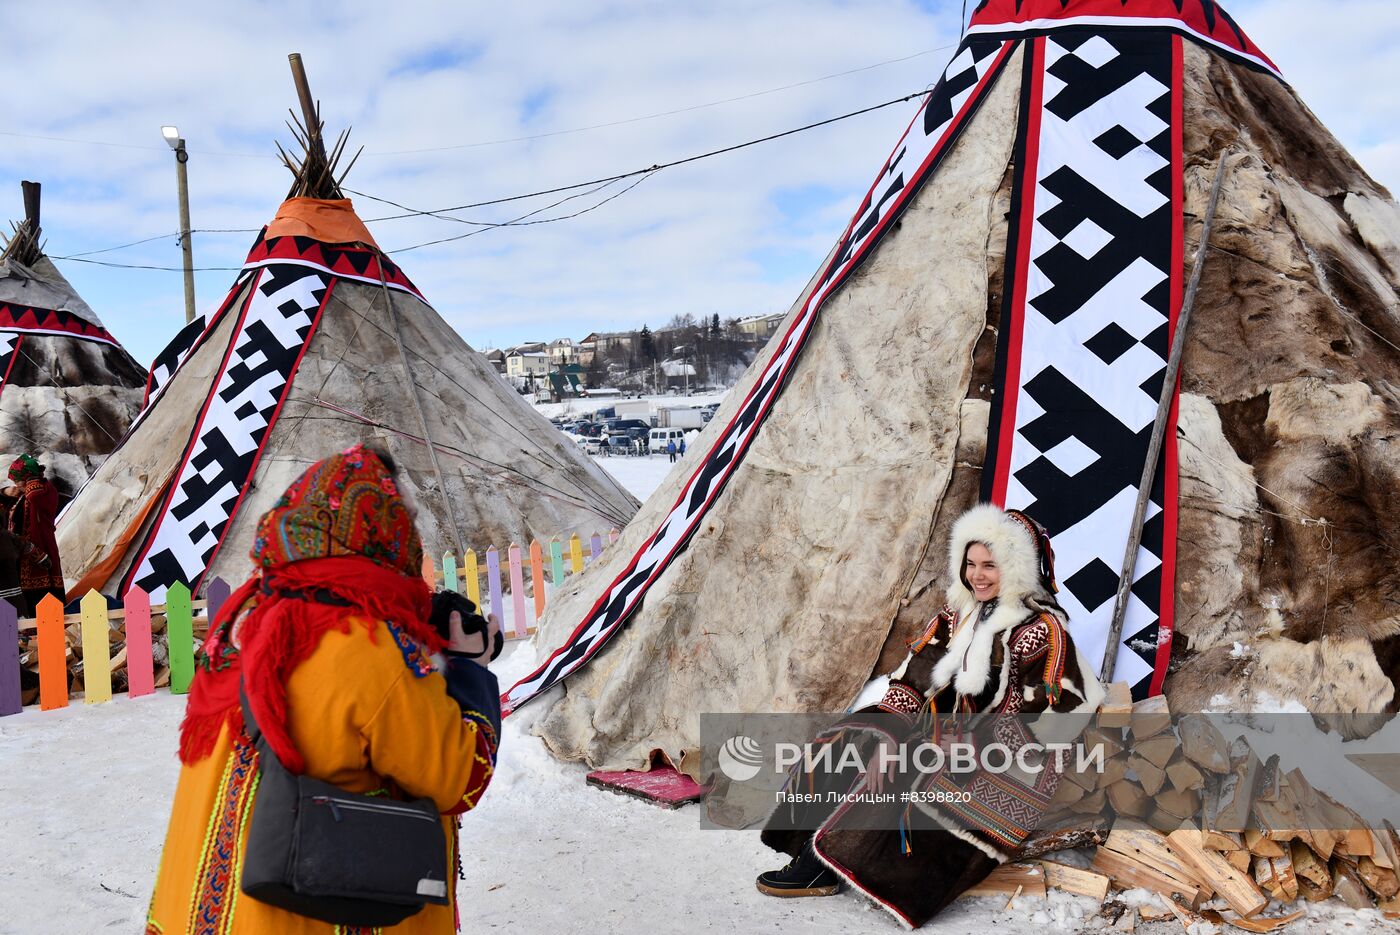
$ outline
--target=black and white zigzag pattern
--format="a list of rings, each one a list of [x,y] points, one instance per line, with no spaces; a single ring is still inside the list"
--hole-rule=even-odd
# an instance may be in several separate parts
[[[959,50],[872,185],[815,288],[795,318],[743,405],[695,470],[669,514],[565,642],[539,668],[508,690],[501,701],[507,713],[534,698],[587,663],[635,610],[649,587],[686,543],[743,458],[784,385],[785,378],[800,355],[823,302],[856,269],[950,149],[993,83],[1015,43],[981,39],[969,41]]]
[[[122,588],[137,583],[158,601],[168,586],[179,580],[197,588],[255,467],[261,443],[278,410],[326,296],[331,273],[305,266],[284,264],[263,267],[248,298],[229,355],[209,397],[186,454],[185,460],[151,535]]]
[[[1020,320],[1019,372],[1004,376],[1017,393],[1011,450],[995,454],[1010,461],[1003,505],[1025,510],[1051,531],[1062,594],[1076,645],[1095,668],[1104,655],[1117,584],[1168,356],[1173,275],[1175,216],[1173,198],[1172,36],[1166,32],[1061,33],[1037,40],[1044,48],[1038,139],[1025,141],[1035,154],[1035,179],[1021,179],[1021,199],[1033,198],[1029,256],[1019,259],[1026,281]],[[1160,469],[1136,570],[1115,675],[1144,696],[1154,673],[1160,634],[1170,639],[1170,621],[1159,627],[1163,552],[1162,473]]]
[[[12,360],[19,343],[23,340],[22,335],[14,332],[0,332],[0,388],[2,388],[7,378]]]

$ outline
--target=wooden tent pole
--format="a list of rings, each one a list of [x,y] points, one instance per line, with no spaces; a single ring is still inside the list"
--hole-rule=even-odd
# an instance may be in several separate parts
[[[326,154],[321,132],[321,125],[317,108],[311,93],[303,62],[299,53],[293,52],[288,55],[290,65],[302,112],[309,145],[324,161]]]
[[[40,229],[41,183],[29,181],[21,181],[21,187],[26,219],[29,225],[31,236],[37,241]]]
[[[1105,684],[1112,681],[1149,498],[1164,441],[1166,426],[1175,396],[1187,327],[1198,289],[1225,171],[1226,152],[1222,152],[1219,158],[1189,283],[1176,323],[1167,367],[1161,391],[1156,417],[1142,474],[1128,542],[1125,551],[1100,677]]]

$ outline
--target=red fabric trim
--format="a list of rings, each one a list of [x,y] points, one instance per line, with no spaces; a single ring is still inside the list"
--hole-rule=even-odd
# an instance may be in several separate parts
[[[1154,672],[1149,685],[1149,695],[1161,694],[1170,661],[1174,621],[1175,573],[1179,512],[1179,468],[1177,444],[1180,374],[1174,392],[1165,432],[1163,475],[1163,532],[1158,642],[1154,663]],[[1172,272],[1169,331],[1174,337],[1179,313],[1182,306],[1185,274],[1184,245],[1184,185],[1183,106],[1184,40],[1178,36],[1173,41],[1172,144],[1173,201],[1172,210],[1174,219],[1171,268]]]
[[[426,302],[419,291],[398,266],[381,253],[368,247],[344,244],[331,245],[305,237],[284,236],[259,239],[253,246],[245,262],[245,267],[281,261],[307,264],[328,270],[340,278],[346,278],[379,284],[381,272],[387,285],[405,290]]]
[[[1101,24],[1104,19],[1121,21],[1122,26],[1140,25],[1180,29],[1227,51],[1236,53],[1278,75],[1278,68],[1243,31],[1215,0],[983,0],[969,22],[969,31],[995,32],[1000,27],[1051,28],[1077,25]]]
[[[114,337],[103,327],[89,322],[68,311],[47,309],[9,303],[0,303],[0,330],[28,332],[43,335],[64,336],[114,345],[118,344]]]
[[[1035,221],[1035,193],[1043,93],[1044,38],[1034,38],[1025,44],[1031,59],[1031,81],[1023,102],[1027,115],[1024,153],[1019,184],[1023,193],[1021,217],[1017,221],[1017,268],[1009,322],[1010,333],[1000,338],[1006,341],[1007,353],[1003,396],[999,426],[1000,430],[991,503],[1004,508],[1013,451],[1018,390],[1021,382],[1020,370],[1024,315],[1030,258],[1030,244]]]

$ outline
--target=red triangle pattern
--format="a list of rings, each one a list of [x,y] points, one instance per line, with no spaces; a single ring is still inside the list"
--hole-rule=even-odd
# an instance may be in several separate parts
[[[10,331],[66,335],[81,339],[117,345],[117,341],[106,329],[91,323],[68,311],[46,309],[0,302],[0,331]]]
[[[267,239],[261,237],[251,250],[246,261],[248,265],[278,260],[309,262],[322,267],[339,276],[378,281],[382,271],[386,283],[406,290],[426,302],[421,293],[400,268],[380,252],[364,246],[326,244],[309,238],[285,236]]]

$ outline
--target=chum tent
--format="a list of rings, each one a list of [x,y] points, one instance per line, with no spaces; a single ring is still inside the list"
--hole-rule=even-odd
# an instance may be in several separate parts
[[[400,267],[383,253],[340,190],[333,169],[345,139],[327,157],[316,121],[308,114],[303,159],[286,161],[297,177],[291,193],[254,244],[224,301],[181,331],[152,365],[146,405],[125,440],[83,489],[60,521],[58,539],[73,596],[91,589],[118,596],[136,584],[157,597],[178,580],[198,591],[216,575],[235,585],[251,571],[248,553],[257,520],[310,463],[358,442],[377,441],[393,456],[419,509],[418,522],[429,555],[561,535],[602,531],[627,523],[637,502],[532,408],[437,313]]]
[[[70,498],[120,440],[140,407],[146,372],[117,341],[43,251],[40,223],[41,186],[34,182],[22,182],[26,218],[14,226],[0,261],[0,467],[6,467],[21,453],[38,456],[63,499]]]
[[[1379,712],[1394,700],[1400,571],[1391,543],[1399,541],[1400,386],[1400,208],[1319,122],[1226,10],[1210,0],[982,0],[948,69],[921,104],[890,154],[845,231],[776,334],[693,446],[694,455],[643,506],[615,547],[552,600],[538,634],[540,665],[505,694],[511,710],[544,695],[535,729],[557,755],[602,768],[645,768],[655,750],[681,762],[698,747],[701,712],[844,711],[871,677],[891,670],[942,604],[950,524],[979,499],[1025,510],[1050,529],[1075,644],[1095,668],[1108,653],[1110,621],[1170,347],[1218,163],[1225,174],[1137,558],[1114,672],[1139,698],[1165,690],[1178,712],[1271,698],[1325,712]]]

